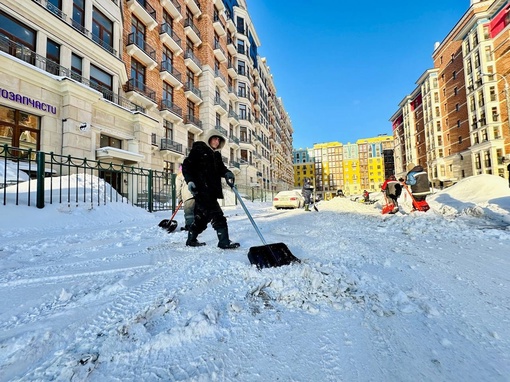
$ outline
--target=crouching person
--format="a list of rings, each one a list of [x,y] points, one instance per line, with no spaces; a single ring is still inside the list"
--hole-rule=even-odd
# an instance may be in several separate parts
[[[216,231],[218,238],[218,247],[225,249],[231,249],[238,248],[241,244],[230,241],[226,219],[217,199],[223,199],[221,178],[225,178],[229,186],[233,186],[235,181],[234,174],[226,168],[222,160],[221,149],[225,144],[226,140],[219,132],[212,130],[204,133],[204,141],[195,141],[188,156],[183,162],[182,171],[190,192],[194,195],[195,201],[194,220],[189,229],[186,245],[194,247],[206,245],[196,239],[206,228],[209,222]]]

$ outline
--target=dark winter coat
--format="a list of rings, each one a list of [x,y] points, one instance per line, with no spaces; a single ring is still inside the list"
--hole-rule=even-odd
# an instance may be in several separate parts
[[[406,184],[411,185],[412,194],[415,196],[421,196],[425,195],[430,194],[430,189],[428,175],[424,170],[422,166],[418,165],[410,170],[407,175]]]
[[[313,188],[313,187],[310,180],[308,179],[307,178],[304,182],[304,184],[302,190],[302,196],[303,196],[305,200],[305,204],[309,204],[311,203],[311,199]]]
[[[191,150],[187,158],[183,161],[182,172],[187,183],[193,182],[196,186],[197,192],[196,198],[201,199],[205,198],[212,199],[223,199],[222,185],[221,180],[225,175],[229,171],[223,162],[220,149],[225,145],[225,139],[218,134],[212,134],[206,138],[206,142],[200,141],[194,142]],[[220,137],[220,147],[215,151],[207,144],[209,138],[216,135]]]

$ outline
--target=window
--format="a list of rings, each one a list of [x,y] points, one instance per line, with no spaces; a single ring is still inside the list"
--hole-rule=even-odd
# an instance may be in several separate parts
[[[173,135],[174,137],[173,130],[174,128],[173,123],[169,122],[170,121],[165,121],[164,124],[165,134],[165,138],[169,140],[173,141]]]
[[[245,42],[241,39],[239,39],[237,43],[237,49],[238,53],[242,54],[246,54],[245,46]]]
[[[22,148],[28,149],[39,150],[40,141],[40,119],[38,116],[29,114],[21,111],[6,107],[0,105],[0,143]],[[20,152],[21,157],[28,157],[28,153]]]
[[[173,105],[173,94],[174,90],[172,86],[165,82],[163,82],[163,88],[162,99],[168,107]]]
[[[246,120],[247,118],[247,106],[243,104],[239,104],[239,115],[240,119],[242,119]]]
[[[237,32],[243,34],[245,34],[245,27],[244,20],[243,18],[238,16],[237,19]]]
[[[71,76],[72,78],[81,82],[82,70],[82,58],[79,56],[73,53],[71,59]]]
[[[133,59],[131,61],[131,78],[133,81],[134,87],[138,89],[139,90],[144,91],[145,79],[145,66]]]
[[[1,44],[0,49],[7,53],[33,65],[35,64],[35,57],[34,53],[36,49],[36,35],[35,31],[16,21],[0,11],[0,37],[5,37],[13,43],[8,42]],[[33,52],[28,52],[18,47],[18,44],[30,49]]]
[[[246,77],[246,69],[245,62],[241,60],[238,60],[238,74],[241,75],[245,75]]]
[[[116,138],[107,135],[101,134],[100,139],[100,147],[111,147],[121,149],[122,147],[122,141]]]
[[[112,76],[95,66],[91,64],[90,71],[90,78],[91,86],[97,90],[102,92],[104,97],[112,101],[112,93],[113,87]]]
[[[132,41],[134,44],[141,48],[145,48],[145,26],[141,21],[134,17],[132,18],[131,27]]]
[[[50,39],[47,39],[47,49],[46,56],[49,61],[46,62],[46,71],[55,75],[59,75],[60,71],[59,66],[60,68],[60,45]]]
[[[239,82],[238,85],[238,96],[247,98],[246,97],[246,84],[243,82]]]
[[[79,30],[80,32],[85,33],[86,30],[84,26],[85,24],[85,0],[73,0],[72,23],[73,27]]]
[[[97,43],[108,51],[113,52],[113,23],[105,16],[95,8],[93,9],[92,32],[92,39]]]

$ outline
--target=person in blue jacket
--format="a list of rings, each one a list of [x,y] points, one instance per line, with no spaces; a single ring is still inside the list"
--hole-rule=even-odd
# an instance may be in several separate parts
[[[411,187],[412,194],[415,200],[419,202],[421,201],[425,201],[427,196],[430,192],[429,180],[427,172],[420,165],[416,165],[413,163],[409,163],[407,166],[407,174],[405,183]]]

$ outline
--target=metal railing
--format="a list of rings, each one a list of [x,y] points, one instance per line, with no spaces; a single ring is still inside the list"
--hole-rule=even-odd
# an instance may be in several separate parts
[[[48,153],[3,145],[0,149],[0,197],[3,205],[11,204],[31,206],[35,204],[39,208],[44,208],[46,204],[66,204],[70,206],[87,205],[91,207],[103,205],[112,202],[118,202],[127,203],[141,207],[150,212],[165,210],[174,210],[176,206],[175,174],[132,166],[111,163],[68,156],[57,155],[52,152]]]

